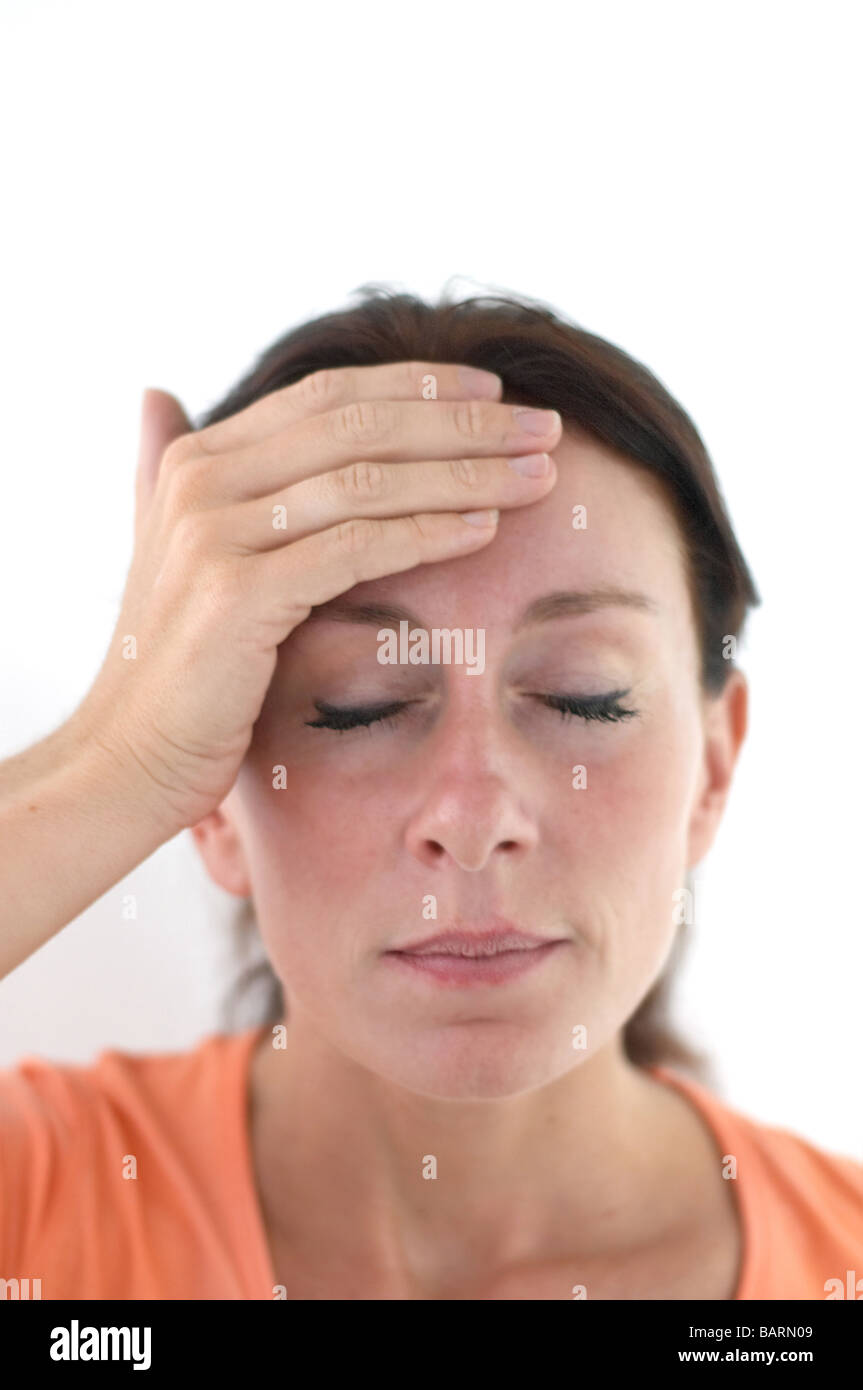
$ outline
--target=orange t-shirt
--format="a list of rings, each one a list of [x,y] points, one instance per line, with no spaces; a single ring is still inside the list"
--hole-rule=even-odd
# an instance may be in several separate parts
[[[233,1035],[213,1033],[187,1052],[149,1055],[104,1051],[90,1064],[60,1064],[29,1056],[0,1072],[0,1280],[6,1280],[5,1297],[35,1296],[41,1280],[41,1299],[274,1299],[279,1293],[256,1189],[249,1136],[248,1064],[263,1025]],[[823,1299],[837,1297],[863,1297],[863,1163],[823,1151],[794,1133],[758,1123],[729,1108],[705,1087],[667,1068],[653,1067],[655,1078],[682,1089],[713,1132],[719,1154],[737,1159],[736,1190],[745,1244],[736,1299]]]

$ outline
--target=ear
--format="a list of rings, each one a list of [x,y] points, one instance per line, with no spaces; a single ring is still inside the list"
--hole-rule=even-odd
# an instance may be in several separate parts
[[[691,869],[703,858],[713,843],[726,803],[736,762],[746,733],[748,721],[748,685],[743,672],[735,668],[729,676],[724,689],[718,696],[709,697],[704,704],[704,737],[703,760],[697,795],[689,822],[687,864]]]
[[[252,896],[251,882],[240,837],[233,818],[223,804],[219,808],[209,814],[190,829],[196,844],[209,874],[213,881],[230,893],[244,897]]]

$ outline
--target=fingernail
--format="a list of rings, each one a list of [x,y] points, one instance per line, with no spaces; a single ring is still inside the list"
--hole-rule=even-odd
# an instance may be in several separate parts
[[[519,429],[523,432],[530,434],[543,435],[550,434],[560,424],[561,418],[557,410],[540,410],[524,407],[517,407],[512,411]]]
[[[523,476],[532,477],[539,477],[548,473],[550,468],[550,459],[548,453],[537,453],[528,455],[509,457],[508,462],[510,467],[515,471]]]
[[[460,514],[465,522],[473,526],[488,526],[496,524],[499,517],[499,509],[486,509],[466,512]]]
[[[486,370],[469,367],[458,367],[458,377],[461,385],[471,396],[489,398],[498,395],[501,387],[501,378],[496,374]]]

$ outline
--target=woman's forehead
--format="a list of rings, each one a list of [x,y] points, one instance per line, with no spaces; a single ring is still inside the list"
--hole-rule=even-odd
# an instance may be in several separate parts
[[[435,620],[435,611],[468,605],[474,613],[484,608],[491,615],[520,614],[528,601],[558,590],[583,592],[612,588],[641,593],[662,602],[686,587],[684,540],[662,483],[641,466],[629,464],[595,445],[566,441],[552,452],[558,469],[557,483],[544,498],[527,506],[501,509],[497,532],[488,544],[469,555],[425,564],[356,585],[338,598],[353,605],[402,605],[427,622]]]

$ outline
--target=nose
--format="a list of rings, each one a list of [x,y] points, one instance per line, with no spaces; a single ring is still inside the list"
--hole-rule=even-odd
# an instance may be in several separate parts
[[[422,752],[427,761],[427,780],[421,780],[421,802],[407,825],[406,847],[425,867],[440,869],[454,865],[468,871],[478,872],[499,858],[514,862],[526,856],[538,841],[538,828],[526,801],[531,780],[511,736],[485,706],[481,711],[464,709],[443,713],[433,738],[427,742]]]

